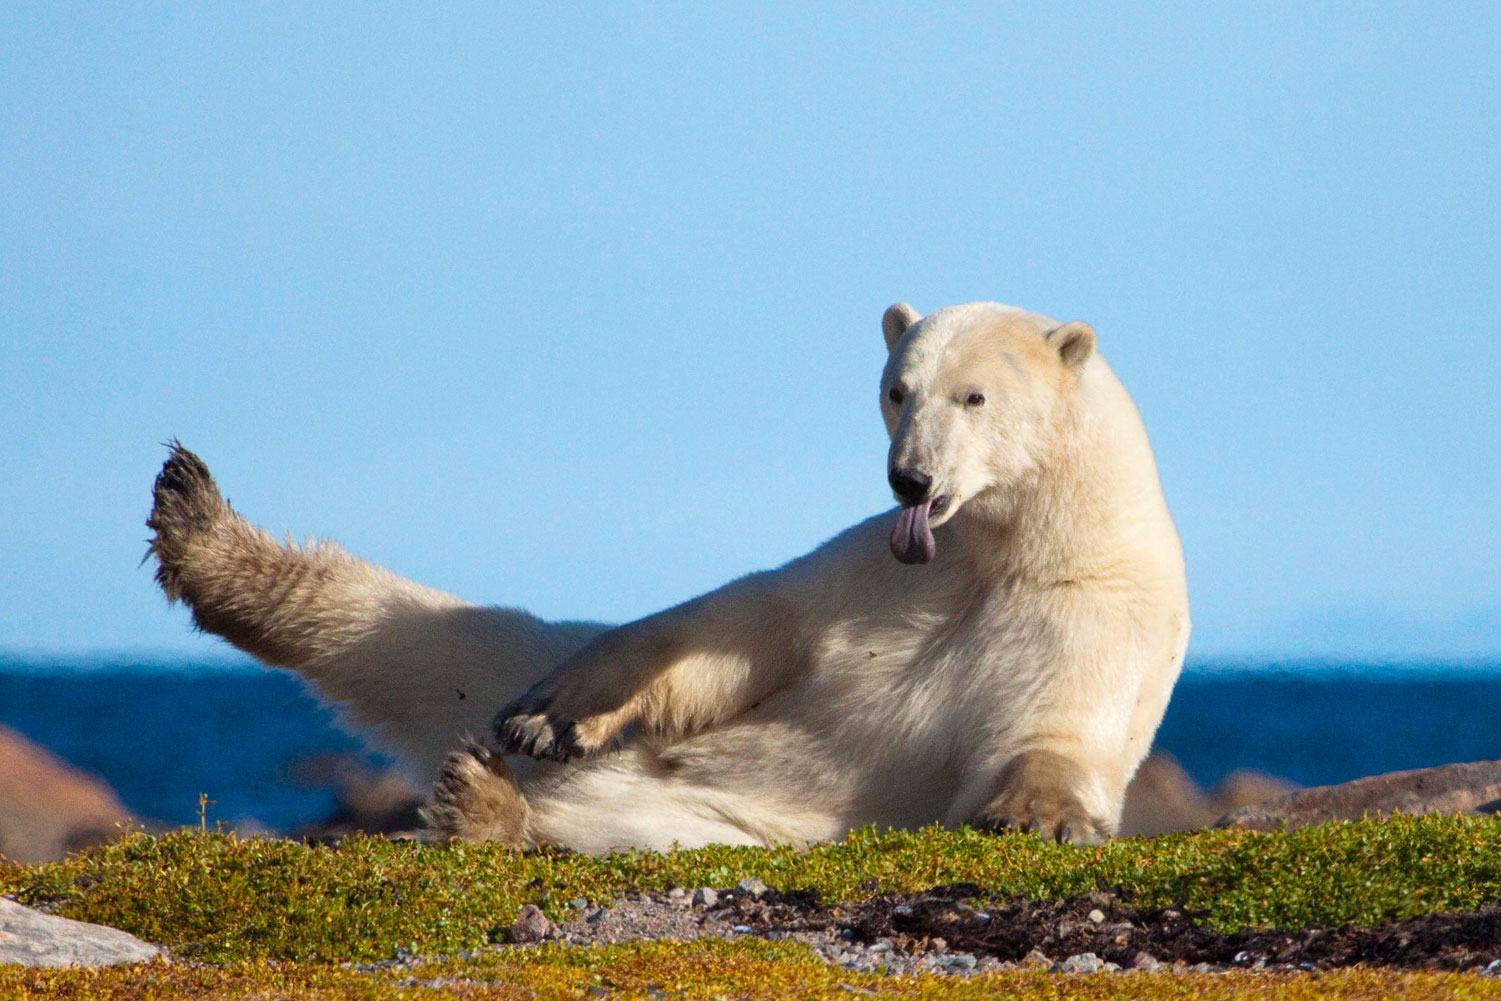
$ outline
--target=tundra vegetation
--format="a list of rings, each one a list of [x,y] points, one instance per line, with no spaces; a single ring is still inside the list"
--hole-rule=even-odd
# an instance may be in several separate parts
[[[59,863],[30,867],[0,863],[0,893],[55,913],[121,928],[170,948],[176,961],[93,971],[0,968],[0,997],[539,997],[825,997],[851,990],[892,997],[1116,997],[1128,985],[1133,997],[1501,997],[1501,982],[1474,973],[1358,968],[1310,973],[1255,971],[1070,975],[1016,969],[974,977],[886,977],[829,967],[801,945],[783,941],[643,942],[604,946],[495,947],[521,906],[531,902],[559,920],[577,898],[604,904],[630,892],[731,885],[752,876],[779,890],[812,889],[825,901],[852,901],[958,883],[975,883],[990,898],[1064,899],[1104,888],[1128,896],[1139,906],[1176,906],[1219,931],[1378,924],[1446,911],[1473,910],[1501,899],[1501,820],[1462,816],[1394,817],[1269,833],[1218,830],[1079,846],[1046,843],[1034,837],[931,828],[909,832],[859,831],[844,841],[805,849],[725,847],[594,856],[465,844],[430,845],[356,836],[332,846],[194,830],[160,836],[132,833]],[[398,955],[420,957],[416,963],[360,969]]]

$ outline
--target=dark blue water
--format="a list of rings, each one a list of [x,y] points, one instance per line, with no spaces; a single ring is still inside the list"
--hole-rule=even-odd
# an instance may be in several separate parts
[[[117,663],[101,668],[79,663],[40,663],[0,659],[0,723],[11,726],[112,785],[134,812],[175,824],[196,822],[200,792],[215,800],[208,818],[239,822],[249,819],[285,831],[327,815],[334,805],[333,791],[299,777],[298,762],[325,753],[358,753],[356,742],[334,729],[329,716],[290,675],[243,666],[205,668],[188,663]],[[1186,671],[1175,692],[1156,745],[1172,752],[1201,783],[1212,784],[1236,768],[1254,768],[1313,786],[1380,772],[1469,760],[1501,759],[1501,665],[1416,665],[1401,668],[1319,664],[1284,664],[1249,668],[1199,667]]]

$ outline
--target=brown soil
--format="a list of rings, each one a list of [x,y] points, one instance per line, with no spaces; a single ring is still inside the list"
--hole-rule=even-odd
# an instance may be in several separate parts
[[[961,884],[908,895],[887,895],[863,904],[823,904],[810,892],[768,893],[756,898],[741,894],[727,902],[734,921],[760,932],[845,929],[859,943],[887,939],[904,952],[959,951],[1003,961],[1022,961],[1034,948],[1055,961],[1086,952],[1128,968],[1144,953],[1162,962],[1247,967],[1329,968],[1359,964],[1406,968],[1452,970],[1484,966],[1501,956],[1501,904],[1491,904],[1477,911],[1441,913],[1375,927],[1310,928],[1292,932],[1240,932],[1222,935],[1206,926],[1198,915],[1171,908],[1136,909],[1125,894],[1094,893],[1059,902],[1037,902],[1021,899],[984,904],[987,894],[978,886]]]

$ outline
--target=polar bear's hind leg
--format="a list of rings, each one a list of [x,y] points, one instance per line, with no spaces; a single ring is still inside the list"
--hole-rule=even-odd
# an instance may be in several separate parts
[[[225,501],[204,462],[176,442],[154,485],[149,558],[157,560],[156,578],[169,599],[187,604],[199,629],[222,637],[266,663],[295,670],[375,746],[396,752],[413,779],[430,784],[447,756],[465,734],[483,730],[495,706],[517,696],[604,628],[590,623],[547,623],[516,609],[477,606],[413,582],[359,558],[334,543],[285,544],[248,522]]]

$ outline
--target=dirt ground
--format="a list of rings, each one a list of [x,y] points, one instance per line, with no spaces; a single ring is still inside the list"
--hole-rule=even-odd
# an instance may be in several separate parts
[[[978,886],[963,884],[912,894],[885,895],[861,904],[826,904],[810,892],[781,892],[759,888],[722,890],[705,899],[703,890],[637,895],[599,907],[577,900],[575,917],[542,933],[545,940],[584,944],[645,938],[750,937],[801,940],[830,962],[850,969],[964,974],[1024,965],[1079,972],[1138,969],[1322,969],[1359,965],[1415,969],[1501,972],[1501,903],[1470,912],[1442,913],[1374,927],[1310,928],[1294,932],[1215,933],[1198,915],[1171,908],[1137,908],[1124,893],[1091,893],[1060,902],[1008,901],[985,904],[988,895]]]

